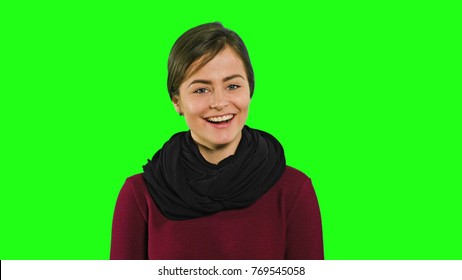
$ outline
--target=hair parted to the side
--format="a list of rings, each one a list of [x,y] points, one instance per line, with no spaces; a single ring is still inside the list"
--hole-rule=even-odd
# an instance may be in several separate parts
[[[203,24],[188,30],[177,39],[173,46],[168,59],[168,73],[167,86],[171,100],[174,95],[179,95],[179,88],[182,82],[189,76],[200,69],[211,60],[227,46],[231,47],[240,58],[244,65],[249,83],[250,95],[252,97],[254,89],[254,73],[246,47],[244,43],[237,33],[224,27],[221,23],[217,22]],[[199,63],[191,69],[191,65],[200,59]]]

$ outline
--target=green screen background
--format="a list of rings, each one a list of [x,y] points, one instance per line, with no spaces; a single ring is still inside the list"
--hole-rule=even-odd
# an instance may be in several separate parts
[[[189,28],[205,22],[218,21],[239,33],[248,46],[256,77],[256,87],[247,125],[273,133],[284,145],[288,164],[301,170],[312,178],[318,197],[322,214],[326,259],[462,259],[461,110],[460,8],[440,0],[434,3],[374,1],[337,3],[224,1],[162,1],[115,3],[68,1],[35,3],[0,4],[1,42],[0,118],[1,122],[0,259],[107,259],[109,255],[112,215],[118,193],[126,178],[142,171],[142,167],[173,133],[187,129],[183,119],[176,114],[166,91],[166,64],[169,51],[176,38]]]

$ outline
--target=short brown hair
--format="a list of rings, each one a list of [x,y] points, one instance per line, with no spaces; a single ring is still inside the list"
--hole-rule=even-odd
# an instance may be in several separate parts
[[[231,47],[241,59],[244,65],[249,83],[250,95],[252,97],[254,89],[254,73],[246,47],[243,41],[234,31],[227,29],[219,22],[203,24],[188,30],[177,39],[173,46],[168,59],[168,73],[167,86],[171,100],[174,95],[179,95],[179,88],[182,82],[186,79],[188,75],[192,74],[201,68],[211,60],[221,51],[227,46]],[[197,59],[201,59],[200,64],[194,69],[188,69]]]

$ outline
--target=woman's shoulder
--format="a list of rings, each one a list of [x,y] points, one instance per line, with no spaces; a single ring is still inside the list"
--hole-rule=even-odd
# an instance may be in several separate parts
[[[143,173],[140,173],[130,176],[127,178],[125,183],[127,184],[127,183],[133,186],[139,187],[140,186],[146,186],[146,184],[143,178]]]
[[[131,176],[126,179],[124,184],[123,185],[121,190],[121,194],[130,195],[132,195],[136,197],[143,197],[149,194],[146,183],[143,177],[143,173],[139,173]]]
[[[287,213],[291,212],[293,208],[294,209],[299,209],[294,212],[300,211],[304,212],[306,207],[312,207],[308,205],[317,205],[317,199],[315,191],[312,183],[311,178],[301,171],[293,167],[287,166],[282,176],[275,186],[278,195],[284,202],[287,207]]]
[[[288,166],[286,166],[285,170],[282,176],[278,181],[274,187],[277,189],[280,194],[288,200],[294,200],[299,196],[305,193],[310,193],[314,191],[312,183],[311,178],[301,171],[295,168]]]
[[[288,184],[292,186],[300,186],[306,184],[311,184],[311,178],[301,171],[295,168],[287,165],[283,174],[279,180],[278,183]]]
[[[127,178],[121,189],[118,197],[117,202],[121,207],[127,211],[133,210],[134,211],[140,211],[145,217],[151,203],[150,195],[146,184],[143,178],[142,173],[131,176]]]

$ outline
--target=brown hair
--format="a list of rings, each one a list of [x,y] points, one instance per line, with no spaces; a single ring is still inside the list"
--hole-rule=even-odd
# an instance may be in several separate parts
[[[254,73],[246,47],[243,41],[234,31],[224,28],[222,24],[217,22],[200,25],[188,30],[177,39],[173,46],[168,59],[168,73],[167,86],[171,100],[174,95],[179,95],[179,88],[182,82],[190,75],[201,68],[211,60],[221,51],[227,46],[231,47],[241,59],[244,65],[246,72],[250,90],[250,96],[252,97],[254,89]],[[193,69],[189,69],[194,62],[201,58],[200,63]]]

